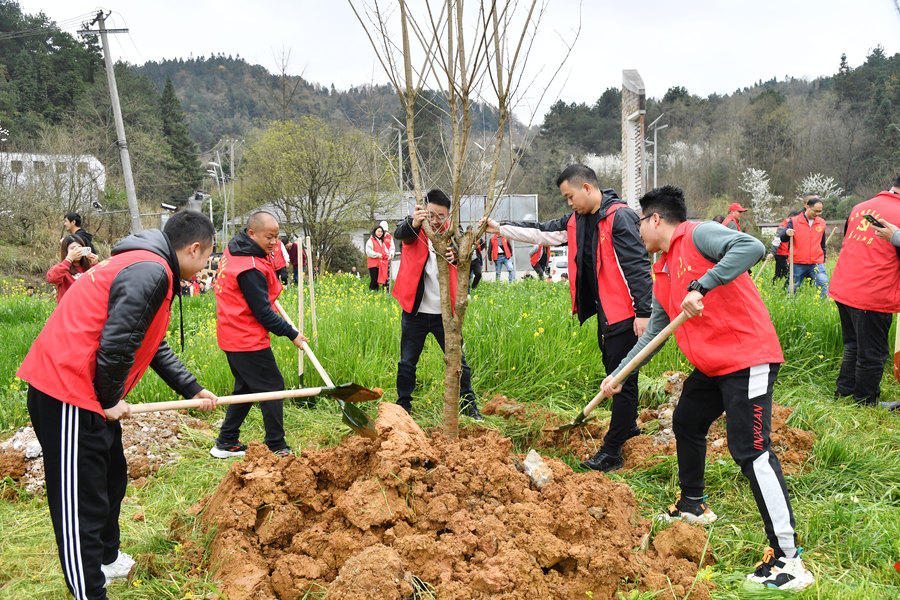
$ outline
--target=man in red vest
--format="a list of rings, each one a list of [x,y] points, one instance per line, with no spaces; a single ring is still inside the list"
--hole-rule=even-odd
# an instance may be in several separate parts
[[[402,242],[400,265],[392,294],[398,301],[402,310],[401,323],[400,360],[398,364],[397,381],[398,404],[411,413],[412,394],[415,388],[417,364],[429,332],[433,336],[444,351],[444,338],[437,260],[450,260],[450,292],[451,304],[455,308],[457,273],[453,251],[449,248],[446,257],[437,257],[430,241],[422,229],[423,221],[428,218],[433,231],[442,231],[449,227],[451,201],[445,193],[438,189],[433,189],[426,194],[426,207],[416,205],[412,216],[405,219],[398,224],[393,237]],[[461,409],[464,414],[478,421],[484,420],[476,404],[476,397],[471,385],[471,371],[463,354],[462,358],[460,382]]]
[[[740,204],[735,202],[730,205],[728,211],[728,215],[723,220],[721,224],[729,228],[737,231],[741,231],[740,220],[743,212],[747,212],[747,209],[742,207]]]
[[[771,259],[774,258],[775,262],[775,269],[772,281],[774,283],[781,278],[785,278],[785,288],[788,284],[787,279],[789,275],[789,242],[782,241],[782,237],[791,218],[804,212],[802,209],[791,213],[784,219],[776,230],[770,253],[767,258]]]
[[[543,280],[546,273],[549,260],[549,256],[550,250],[549,246],[538,244],[530,251],[530,262],[539,280]]]
[[[895,222],[900,222],[900,176],[890,190],[881,192],[873,198],[854,206],[846,223],[844,240],[832,278],[829,295],[836,302],[840,316],[844,349],[843,358],[836,385],[836,396],[851,396],[860,405],[876,405],[880,396],[880,385],[886,361],[890,358],[889,335],[893,313],[900,313],[900,248],[892,244],[887,234]],[[885,227],[878,228],[865,218],[866,214],[877,220]],[[897,403],[884,403],[889,408],[894,408]]]
[[[794,240],[794,289],[797,289],[805,278],[813,280],[819,289],[822,298],[826,297],[828,290],[828,276],[824,265],[826,253],[826,239],[824,235],[826,228],[826,221],[820,216],[823,210],[823,202],[817,194],[809,194],[804,198],[805,204],[805,209],[802,213],[790,218],[780,240],[787,243],[792,236]]]
[[[43,453],[47,499],[66,585],[75,599],[107,599],[105,587],[110,579],[127,577],[135,561],[120,551],[119,514],[128,479],[119,420],[131,416],[131,407],[124,399],[151,366],[170,387],[185,397],[204,399],[201,410],[214,410],[217,396],[200,386],[165,342],[173,296],[181,291],[177,280],[188,280],[205,266],[212,249],[215,232],[210,220],[196,211],[178,211],[167,221],[164,231],[150,229],[123,239],[113,248],[111,257],[97,264],[71,286],[47,321],[16,374],[29,383],[26,404]]]
[[[558,178],[557,183],[573,212],[559,219],[543,223],[523,222],[498,225],[496,221],[489,220],[487,232],[498,231],[516,240],[556,246],[568,244],[569,281],[573,313],[577,313],[581,324],[596,313],[598,325],[598,343],[602,353],[604,368],[607,373],[618,364],[644,331],[651,312],[651,279],[649,258],[639,235],[638,216],[611,189],[600,190],[595,172],[587,166],[577,164],[568,166]],[[582,463],[584,467],[602,471],[616,470],[625,465],[621,447],[630,438],[641,434],[636,422],[638,401],[637,370],[626,380],[623,392],[613,399],[610,425],[602,446],[594,456]]]
[[[491,259],[495,264],[495,280],[499,283],[501,274],[503,268],[507,269],[509,282],[513,282],[515,275],[513,263],[512,245],[509,242],[508,238],[498,234],[491,237],[489,241],[490,247]]]
[[[653,310],[646,332],[600,388],[605,396],[617,394],[622,386],[612,387],[612,378],[642,348],[682,311],[690,318],[674,332],[679,347],[695,368],[685,381],[673,418],[681,493],[664,518],[703,524],[711,523],[717,518],[704,502],[704,479],[708,429],[724,411],[727,418],[727,438],[729,451],[749,482],[771,546],[748,579],[772,588],[802,590],[814,581],[798,554],[794,518],[779,460],[770,448],[773,385],[783,358],[778,338],[763,301],[747,271],[764,256],[764,244],[750,236],[709,223],[688,222],[683,190],[674,186],[662,186],[641,197],[641,235],[648,252],[662,252],[659,261],[654,265]]]
[[[287,285],[289,281],[287,266],[289,258],[289,254],[281,240],[278,240],[275,248],[271,254],[271,259],[277,276],[280,280],[283,286]]]
[[[215,287],[218,346],[224,351],[235,380],[233,394],[242,394],[284,390],[284,382],[271,348],[270,333],[289,338],[299,349],[306,338],[279,316],[274,304],[283,289],[276,275],[271,256],[278,243],[279,225],[274,216],[264,210],[251,214],[245,229],[237,233],[230,241],[220,261]],[[244,455],[246,447],[239,439],[241,425],[252,407],[252,403],[230,404],[216,442],[210,453],[215,458],[225,458]],[[279,456],[287,456],[292,453],[286,441],[283,423],[283,399],[259,402],[265,430],[265,443],[272,452]]]

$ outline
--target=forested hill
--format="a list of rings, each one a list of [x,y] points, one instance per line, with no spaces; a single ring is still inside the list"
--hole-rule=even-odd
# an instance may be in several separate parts
[[[400,105],[392,86],[363,85],[342,91],[309,82],[301,77],[273,74],[260,65],[251,65],[240,57],[218,56],[165,60],[131,67],[137,74],[148,77],[161,90],[167,75],[171,77],[187,118],[190,133],[201,149],[209,148],[222,138],[243,136],[252,126],[274,119],[289,119],[304,115],[315,115],[333,123],[346,123],[364,130],[371,130],[373,126],[377,132],[391,121],[390,114],[399,115]]]

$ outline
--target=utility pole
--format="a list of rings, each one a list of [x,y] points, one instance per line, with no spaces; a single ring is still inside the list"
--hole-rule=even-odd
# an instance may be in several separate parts
[[[129,29],[121,29],[107,30],[105,26],[105,18],[102,11],[99,11],[91,25],[98,23],[98,30],[81,30],[77,32],[82,35],[95,35],[99,33],[101,39],[116,130],[117,139],[116,143],[119,148],[128,205],[131,218],[131,233],[139,233],[142,228],[127,143],[121,111],[114,72],[114,66],[109,48],[107,33],[127,33]]]

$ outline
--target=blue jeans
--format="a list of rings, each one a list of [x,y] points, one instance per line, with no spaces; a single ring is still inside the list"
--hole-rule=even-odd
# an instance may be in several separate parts
[[[800,286],[804,278],[809,278],[819,289],[820,295],[823,299],[826,297],[828,289],[828,278],[825,266],[824,264],[800,264],[794,263],[794,290],[796,291]]]
[[[500,282],[501,271],[504,266],[508,270],[509,276],[509,282],[512,282],[514,279],[514,272],[513,268],[512,263],[507,257],[503,256],[496,259],[495,263],[496,281]]]

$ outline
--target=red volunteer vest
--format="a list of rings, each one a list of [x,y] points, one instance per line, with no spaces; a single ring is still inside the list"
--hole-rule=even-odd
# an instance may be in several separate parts
[[[380,285],[386,283],[388,276],[389,259],[384,256],[389,253],[387,243],[379,240],[372,235],[371,240],[374,251],[382,255],[382,258],[372,258],[367,256],[367,268],[379,267],[377,283]],[[387,240],[387,235],[384,239]]]
[[[391,294],[399,303],[404,312],[413,313],[419,283],[422,277],[429,252],[427,237],[423,229],[420,229],[416,241],[410,244],[402,243],[401,248],[401,259],[395,283]],[[451,308],[455,309],[457,286],[457,266],[450,264],[450,290]]]
[[[615,203],[608,209],[607,216],[599,221],[597,238],[598,244],[595,253],[598,289],[598,293],[607,322],[611,325],[635,316],[633,301],[630,290],[619,265],[613,244],[611,231],[615,211],[627,206],[622,203]],[[569,280],[573,314],[577,313],[577,304],[576,285],[578,280],[577,265],[577,250],[573,252],[577,244],[575,214],[573,213],[567,224],[567,236],[569,251],[568,258]]]
[[[547,246],[540,246],[539,251],[530,257],[531,266],[535,267],[547,253],[549,252]]]
[[[811,227],[804,213],[791,217],[794,233],[794,262],[798,264],[819,264],[824,263],[824,255],[821,244],[826,227],[826,221],[820,217],[815,217]]]
[[[257,269],[265,276],[267,282],[271,307],[275,311],[274,302],[280,294],[282,287],[271,261],[259,257],[245,256],[233,256],[227,248],[220,261],[215,286],[217,322],[217,344],[223,351],[240,352],[261,350],[270,346],[269,333],[253,315],[237,282],[237,276],[246,270]]]
[[[272,254],[271,253],[274,269],[277,271],[287,266],[284,256],[283,245],[282,241],[278,241],[275,249]]]
[[[150,323],[126,380],[123,397],[138,383],[155,355],[168,329],[173,291],[173,274],[166,260],[153,252],[142,250],[131,250],[102,261],[90,269],[71,286],[50,317],[30,349],[16,375],[44,393],[63,402],[104,415],[103,410],[96,396],[93,383],[96,371],[96,356],[103,327],[106,323],[110,288],[116,275],[125,268],[137,262],[150,261],[159,263],[165,268],[169,282],[166,298]]]
[[[887,313],[900,312],[900,263],[894,245],[875,236],[874,227],[861,216],[867,214],[884,219],[891,223],[900,223],[900,195],[887,191],[854,207],[850,215],[846,235],[829,286],[829,296],[838,302],[859,309]]]
[[[784,359],[778,338],[766,308],[750,276],[745,272],[730,283],[710,290],[703,299],[703,315],[689,319],[675,331],[677,344],[692,365],[708,376],[720,376],[763,363],[782,363]],[[670,242],[669,249],[654,266],[654,296],[672,320],[681,312],[681,305],[691,281],[700,278],[716,264],[705,259],[693,244],[692,235],[697,222],[683,222],[676,230]]]
[[[726,227],[729,223],[733,222],[737,228],[738,231],[741,231],[740,225],[738,220],[736,219],[731,215],[727,215],[723,220],[722,225]]]
[[[491,254],[491,259],[496,262],[498,255],[498,241],[497,243],[498,236],[502,243],[506,258],[511,260],[512,256],[507,238],[496,234],[490,238]]]

